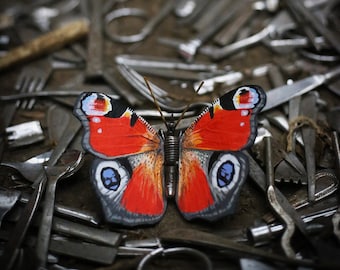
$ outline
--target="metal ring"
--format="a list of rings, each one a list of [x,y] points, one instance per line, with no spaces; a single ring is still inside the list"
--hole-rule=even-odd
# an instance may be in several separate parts
[[[129,17],[133,16],[136,17],[140,17],[144,19],[146,19],[146,13],[144,10],[137,8],[122,8],[120,9],[116,9],[109,13],[105,16],[105,21],[104,30],[107,37],[113,41],[123,43],[132,43],[140,41],[144,39],[146,35],[142,30],[139,34],[126,35],[119,35],[111,32],[108,28],[109,24],[114,20],[124,17]]]
[[[204,263],[205,267],[205,269],[209,270],[213,269],[211,260],[210,260],[208,256],[202,252],[192,248],[182,247],[178,247],[165,249],[161,247],[160,247],[151,252],[142,258],[143,259],[139,262],[137,270],[143,270],[146,264],[152,259],[160,255],[164,255],[164,256],[168,255],[181,254],[185,253],[186,254],[192,255],[198,258]]]

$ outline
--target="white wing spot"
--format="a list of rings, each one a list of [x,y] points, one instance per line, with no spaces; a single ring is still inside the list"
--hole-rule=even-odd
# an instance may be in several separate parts
[[[99,117],[93,117],[92,120],[94,123],[100,123],[101,121]]]
[[[248,110],[241,110],[241,116],[246,116],[250,113],[249,112]]]

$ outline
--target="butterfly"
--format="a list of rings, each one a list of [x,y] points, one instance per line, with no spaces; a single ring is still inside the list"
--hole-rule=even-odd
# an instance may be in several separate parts
[[[230,214],[234,213],[242,185],[247,177],[248,171],[248,160],[240,151],[252,145],[256,136],[256,116],[264,106],[266,99],[265,93],[260,86],[245,85],[226,93],[206,107],[186,130],[177,130],[173,121],[167,124],[167,130],[156,130],[143,118],[137,115],[133,110],[107,95],[95,92],[85,92],[79,96],[74,108],[74,113],[80,120],[84,128],[84,133],[82,142],[84,149],[95,156],[90,173],[91,180],[100,200],[105,217],[108,222],[131,226],[158,223],[166,212],[168,199],[174,199],[179,210],[185,219],[189,220],[198,218],[213,221]]]

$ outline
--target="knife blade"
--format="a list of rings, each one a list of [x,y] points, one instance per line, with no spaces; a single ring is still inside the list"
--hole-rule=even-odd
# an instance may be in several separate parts
[[[266,93],[267,97],[267,101],[266,104],[262,110],[262,112],[269,110],[290,100],[291,98],[302,95],[329,81],[333,79],[340,74],[340,66],[332,69],[326,73],[313,75],[297,81],[295,83],[274,88]]]

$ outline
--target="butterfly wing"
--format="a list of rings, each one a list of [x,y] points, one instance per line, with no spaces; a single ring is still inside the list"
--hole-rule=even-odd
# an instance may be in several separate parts
[[[162,170],[163,158],[160,145],[160,138],[155,130],[142,118],[136,115],[132,110],[106,95],[99,93],[90,92],[81,94],[75,106],[75,114],[81,121],[85,130],[83,138],[83,147],[97,157],[93,163],[91,171],[91,180],[99,197],[107,221],[131,226],[154,223],[160,220],[166,210],[166,203],[164,191]]]
[[[214,220],[233,212],[242,186],[247,176],[248,170],[248,164],[246,158],[239,151],[251,145],[256,137],[256,115],[265,104],[265,94],[259,86],[244,86],[227,93],[217,100],[200,115],[197,119],[184,133],[182,139],[182,151],[181,155],[178,188],[176,199],[177,204],[184,217],[188,219],[199,218]]]
[[[161,173],[163,161],[161,155],[157,155],[155,151],[141,154],[128,156],[128,157],[106,160],[98,158],[94,160],[91,171],[91,177],[95,190],[99,197],[105,217],[108,222],[116,223],[129,226],[134,226],[148,224],[153,224],[159,221],[164,214],[166,207],[166,202],[163,190],[163,184],[157,179],[162,179]]]
[[[158,150],[160,143],[160,139],[156,131],[141,117],[137,115],[129,108],[118,101],[104,94],[98,93],[90,92],[81,94],[76,103],[74,111],[75,115],[79,118],[85,128],[85,132],[83,138],[83,146],[86,150],[99,157],[106,158],[111,158],[119,156],[124,156]]]
[[[213,221],[234,212],[241,188],[245,180],[248,173],[247,161],[245,156],[240,152],[218,152],[190,150],[184,150],[181,162],[180,180],[178,186],[178,190],[176,200],[178,207],[185,218],[189,220],[196,218],[201,218]]]

